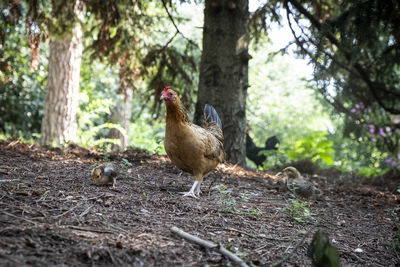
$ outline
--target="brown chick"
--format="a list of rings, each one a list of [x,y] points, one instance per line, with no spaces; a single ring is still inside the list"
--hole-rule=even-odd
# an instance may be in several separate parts
[[[117,172],[117,168],[114,164],[110,163],[106,163],[108,164],[102,164],[94,168],[91,173],[93,181],[98,185],[107,185],[112,183],[113,188],[115,188],[116,180],[118,174]]]
[[[287,189],[295,195],[304,198],[308,199],[314,195],[315,193],[315,189],[312,183],[304,179],[296,168],[292,167],[287,167],[281,172],[277,174],[277,176],[282,175],[285,177]]]

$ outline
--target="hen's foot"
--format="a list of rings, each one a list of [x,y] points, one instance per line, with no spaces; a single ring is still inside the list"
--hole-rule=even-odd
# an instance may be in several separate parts
[[[200,198],[199,197],[198,194],[196,197],[196,195],[193,191],[190,191],[186,192],[181,192],[181,193],[183,196],[192,197],[196,199]]]

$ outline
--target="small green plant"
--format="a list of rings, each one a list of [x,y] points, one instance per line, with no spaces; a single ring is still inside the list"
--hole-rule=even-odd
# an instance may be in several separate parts
[[[43,198],[46,198],[50,191],[51,190],[46,190],[43,194]]]
[[[297,199],[290,199],[290,204],[282,210],[284,212],[290,216],[295,222],[303,224],[309,223],[313,218],[313,215],[316,215],[312,213],[311,212],[309,208],[312,204],[310,202]]]
[[[132,167],[132,163],[130,163],[127,159],[123,158],[121,159],[121,163],[119,164],[121,168],[128,169],[126,168]]]
[[[13,186],[13,190],[18,190],[22,188],[25,188],[23,189],[28,188],[29,188],[29,186],[21,183],[17,183],[19,184],[14,184]]]
[[[218,192],[218,193],[219,194],[214,197],[220,202],[221,206],[222,206],[221,211],[225,213],[240,214],[262,215],[261,211],[257,209],[247,208],[242,210],[238,208],[238,204],[242,203],[243,202],[248,202],[249,198],[248,193],[246,192],[242,193],[239,197],[235,198],[232,194],[232,190],[228,189],[227,185],[221,184],[214,187]]]
[[[141,193],[143,194],[143,197],[147,200],[145,201],[149,201],[150,197],[149,196],[146,192]]]
[[[43,194],[40,199],[42,201],[46,200],[47,197],[50,192],[50,190],[46,190]]]
[[[253,215],[258,215],[256,216],[261,215],[262,215],[262,212],[260,210],[256,209],[250,209],[250,208],[246,210],[246,213]]]
[[[221,211],[223,212],[236,214],[241,212],[236,209],[236,200],[232,195],[232,190],[229,190],[226,185],[222,184],[221,184],[214,187],[218,192],[219,193],[216,197],[219,201],[221,203],[222,207]]]
[[[103,162],[110,162],[110,157],[112,156],[108,153],[105,153],[103,157]]]
[[[95,162],[91,164],[91,167],[92,169],[97,167],[101,165],[101,163],[99,162]]]

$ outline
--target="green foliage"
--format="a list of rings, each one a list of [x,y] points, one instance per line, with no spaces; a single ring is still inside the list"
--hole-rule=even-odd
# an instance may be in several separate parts
[[[41,51],[42,55],[37,71],[31,72],[29,66],[29,60],[31,56],[26,39],[24,36],[25,32],[23,26],[16,26],[12,32],[9,28],[8,31],[7,42],[0,45],[0,131],[7,135],[20,138],[29,139],[37,135],[40,131],[45,94],[44,92],[46,77],[47,73],[45,71],[47,63],[47,46],[42,46]]]
[[[319,229],[313,236],[312,242],[308,250],[308,255],[312,260],[313,266],[318,267],[339,267],[339,252],[337,248],[330,243],[329,236]]]
[[[316,215],[312,213],[311,212],[309,208],[311,206],[311,202],[301,200],[297,199],[289,199],[290,202],[282,211],[287,214],[296,222],[301,224],[305,224],[310,223],[313,218],[313,215]]]
[[[268,151],[261,151],[260,154],[264,154],[265,155],[267,160],[263,162],[262,170],[267,170],[275,167],[278,166],[288,165],[290,162],[290,160],[286,151],[285,145],[282,146],[281,145],[277,151],[270,150]]]
[[[106,138],[110,129],[116,128],[122,133],[126,133],[125,129],[119,125],[108,122],[111,115],[111,110],[114,105],[114,101],[117,96],[116,92],[118,85],[118,81],[116,77],[116,72],[100,62],[96,61],[96,64],[88,64],[91,63],[86,54],[83,59],[83,63],[81,69],[81,78],[79,98],[78,123],[77,143],[81,146],[86,147],[98,147],[102,149],[108,149],[110,144],[119,144],[121,140],[117,139]],[[97,73],[98,76],[93,77],[92,73]]]
[[[298,140],[294,143],[293,147],[289,148],[287,152],[290,160],[303,159],[309,159],[314,162],[321,161],[329,165],[333,165],[334,151],[332,148],[333,142],[328,140],[327,139],[326,133],[322,132],[314,132],[307,136]]]
[[[238,208],[239,204],[248,201],[248,195],[244,192],[240,197],[236,197],[232,196],[232,190],[228,189],[227,185],[221,184],[214,187],[212,188],[217,190],[218,194],[214,196],[219,202],[221,206],[222,206],[221,211],[225,213],[239,214],[262,215],[261,211],[257,209],[248,208],[242,209]]]
[[[111,157],[110,153],[105,153],[103,157],[103,162],[110,162],[110,155]]]
[[[121,168],[126,169],[130,167],[132,167],[132,163],[130,163],[127,159],[123,158],[121,159],[121,163],[119,164]]]
[[[46,190],[43,194],[40,199],[40,201],[45,201],[47,197],[50,192],[50,190]]]
[[[346,125],[344,117],[337,114],[329,103],[315,96],[317,91],[304,78],[304,74],[297,70],[307,68],[297,61],[286,55],[274,54],[268,46],[264,46],[262,52],[256,50],[250,65],[250,80],[251,86],[248,91],[247,116],[248,122],[252,129],[251,134],[257,146],[263,146],[268,136],[277,135],[280,141],[280,145],[278,151],[266,151],[260,152],[268,158],[263,164],[263,169],[269,169],[276,166],[289,165],[294,161],[305,159],[313,160],[322,167],[332,166],[346,172],[351,172],[366,176],[374,176],[383,174],[392,166],[384,162],[392,155],[376,145],[376,136],[367,136],[357,135],[346,130]],[[248,161],[249,165],[253,164]]]
[[[118,124],[109,123],[105,123],[94,127],[92,127],[88,130],[80,133],[78,143],[83,146],[86,147],[94,147],[105,148],[105,144],[114,144],[118,145],[120,144],[120,140],[118,139],[104,138],[98,138],[100,139],[94,138],[104,129],[112,129],[114,128],[118,130],[123,134],[127,134],[126,133],[125,129]]]
[[[289,164],[291,160],[301,157],[313,157],[317,160],[325,160],[330,161],[331,152],[329,146],[328,140],[323,140],[330,129],[335,128],[328,113],[315,96],[314,91],[308,85],[299,69],[306,68],[297,60],[291,59],[288,55],[274,54],[269,46],[265,45],[262,51],[254,51],[255,55],[250,63],[250,80],[251,86],[248,91],[247,118],[255,144],[261,146],[269,136],[276,135],[280,141],[279,151],[269,151],[261,152],[268,156],[263,168],[267,169],[279,165]],[[320,148],[314,144],[315,140],[319,143]]]
[[[400,154],[400,123],[398,114],[400,113],[400,68],[398,63],[400,58],[400,51],[399,40],[394,37],[400,34],[400,22],[397,15],[400,11],[400,6],[397,2],[368,0],[364,1],[350,0],[348,1],[327,1],[329,8],[322,8],[323,3],[316,1],[311,5],[300,3],[304,10],[287,5],[287,10],[294,23],[299,27],[306,30],[297,31],[299,52],[308,55],[314,67],[314,84],[320,93],[336,110],[345,116],[344,125],[345,136],[352,134],[357,138],[367,138],[369,143],[372,143],[381,150],[396,155]],[[303,20],[305,13],[311,20]]]
[[[145,192],[142,193],[142,194],[146,201],[149,201],[150,200],[150,196]]]
[[[216,197],[220,203],[222,207],[222,212],[237,214],[239,212],[236,207],[236,200],[232,195],[232,190],[228,189],[226,185],[222,184],[221,184],[214,187],[218,192],[218,196],[217,194]]]
[[[130,146],[148,151],[148,152],[158,154],[166,154],[163,143],[165,131],[165,124],[154,120],[143,118],[145,117],[140,117],[131,124],[130,132],[129,141]]]
[[[382,175],[388,171],[391,166],[385,162],[389,156],[389,153],[381,150],[373,142],[369,142],[369,138],[362,137],[357,139],[353,134],[346,138],[340,132],[340,127],[336,134],[330,136],[334,143],[333,147],[335,151],[335,167],[345,172],[354,172],[361,176],[372,177]]]

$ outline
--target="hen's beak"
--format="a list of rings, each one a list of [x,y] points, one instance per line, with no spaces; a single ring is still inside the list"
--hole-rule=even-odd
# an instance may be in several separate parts
[[[160,100],[164,100],[165,98],[166,97],[162,94],[161,93]]]

